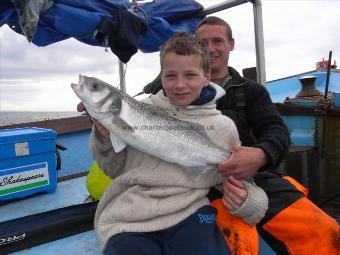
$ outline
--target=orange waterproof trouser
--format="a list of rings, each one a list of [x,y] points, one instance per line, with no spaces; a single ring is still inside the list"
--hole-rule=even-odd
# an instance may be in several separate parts
[[[290,255],[340,255],[340,227],[333,218],[329,216],[305,197],[302,197],[279,212],[271,219],[261,226],[265,231],[285,245],[286,249]],[[219,228],[223,233],[233,255],[243,255],[258,254],[258,234],[255,228],[246,224],[242,220],[231,215],[224,206],[221,199],[216,199],[211,204],[218,210],[216,221]],[[307,189],[290,177],[284,177],[299,190],[307,195]]]
[[[211,205],[217,209],[216,222],[226,241],[230,249],[232,255],[258,255],[259,251],[259,242],[258,233],[255,227],[247,224],[239,218],[236,217],[230,214],[228,210],[223,205],[222,199],[217,199],[213,201],[212,200]]]
[[[263,225],[262,228],[274,237],[284,243],[290,255],[329,255],[333,254],[336,255],[340,254],[340,227],[335,220],[305,197],[302,197],[280,212],[274,217]],[[283,177],[287,180],[306,195],[307,195],[308,190],[291,177]]]
[[[316,206],[309,200],[307,198],[303,197],[278,214],[272,219],[262,226],[264,230],[270,233],[274,237],[284,243],[290,255],[324,255],[339,254],[340,244],[340,230],[339,226],[334,219],[333,219]]]

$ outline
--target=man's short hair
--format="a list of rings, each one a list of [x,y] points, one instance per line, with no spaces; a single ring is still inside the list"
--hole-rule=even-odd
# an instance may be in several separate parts
[[[232,40],[233,38],[232,34],[232,30],[230,26],[227,22],[220,18],[215,16],[208,16],[199,23],[196,29],[196,32],[201,26],[206,25],[220,25],[225,27],[226,31],[226,33],[228,40]]]
[[[174,53],[180,55],[194,55],[200,58],[201,66],[203,68],[204,74],[207,74],[209,70],[209,54],[206,46],[204,41],[195,36],[183,31],[179,31],[174,34],[168,41],[161,46],[160,51],[160,57],[161,71],[163,68],[163,64],[166,54],[170,53]]]

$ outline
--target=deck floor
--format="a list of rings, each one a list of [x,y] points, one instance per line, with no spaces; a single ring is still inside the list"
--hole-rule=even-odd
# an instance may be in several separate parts
[[[13,201],[0,206],[0,222],[18,218],[39,213],[51,210],[65,207],[83,203],[88,194],[85,183],[86,177],[76,178],[61,182],[58,182],[56,191],[52,193],[42,193],[31,196]]]
[[[8,203],[0,206],[0,222],[35,214],[46,211],[65,207],[83,203],[88,194],[85,184],[86,176],[72,179],[58,183],[58,187],[55,193],[43,193]],[[94,230],[85,232],[51,242],[13,253],[10,254],[19,255],[76,255],[80,254],[93,255],[101,254],[96,236]],[[260,255],[275,255],[271,248],[260,238]]]
[[[88,231],[52,242],[43,244],[35,247],[10,254],[19,255],[81,255],[79,254],[88,255],[97,255],[101,254],[96,236],[94,230]]]
[[[101,254],[96,236],[93,230],[76,235],[72,236],[52,242],[41,245],[28,249],[13,253],[10,254],[14,255],[78,255],[82,254],[91,255],[97,255]],[[259,255],[277,255],[260,237],[259,242]]]

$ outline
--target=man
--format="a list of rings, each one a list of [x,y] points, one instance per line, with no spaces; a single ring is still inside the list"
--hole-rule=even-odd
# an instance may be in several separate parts
[[[226,176],[233,176],[240,179],[248,179],[254,176],[258,170],[271,169],[275,169],[286,156],[289,148],[289,137],[287,129],[275,108],[266,89],[261,85],[252,81],[247,80],[239,75],[236,70],[228,66],[229,54],[234,48],[235,43],[230,26],[224,21],[216,17],[208,17],[199,24],[196,33],[197,36],[205,41],[210,55],[211,80],[224,88],[227,94],[218,101],[217,107],[224,114],[232,118],[236,124],[240,134],[242,146],[234,148],[232,157],[218,165],[219,170]]]
[[[211,80],[225,88],[226,95],[217,101],[217,107],[223,114],[233,119],[238,129],[242,146],[234,147],[232,156],[218,165],[218,169],[224,177],[232,176],[238,179],[247,179],[254,177],[255,183],[266,191],[269,199],[269,208],[266,215],[257,227],[260,234],[278,254],[336,254],[339,250],[340,243],[339,227],[333,219],[324,213],[306,198],[307,194],[306,190],[294,180],[282,178],[275,171],[283,159],[287,156],[289,148],[289,134],[268,93],[262,85],[244,78],[239,75],[236,70],[228,66],[229,54],[234,48],[235,42],[232,36],[232,31],[228,23],[218,17],[210,16],[203,20],[197,27],[196,36],[205,41],[210,55]],[[229,209],[229,196],[223,195],[223,204]],[[223,210],[216,204],[220,214],[228,214],[227,210]],[[228,227],[232,225],[228,216],[226,223]],[[224,192],[228,194],[228,187],[224,187]],[[223,230],[223,222],[220,222],[221,226]],[[214,196],[210,197],[214,200]]]

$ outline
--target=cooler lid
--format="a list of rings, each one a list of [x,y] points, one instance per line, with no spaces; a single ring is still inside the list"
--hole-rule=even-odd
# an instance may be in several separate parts
[[[19,128],[9,129],[0,130],[0,144],[14,143],[28,141],[46,139],[56,138],[57,134],[55,130],[33,127],[27,127],[23,128]]]

